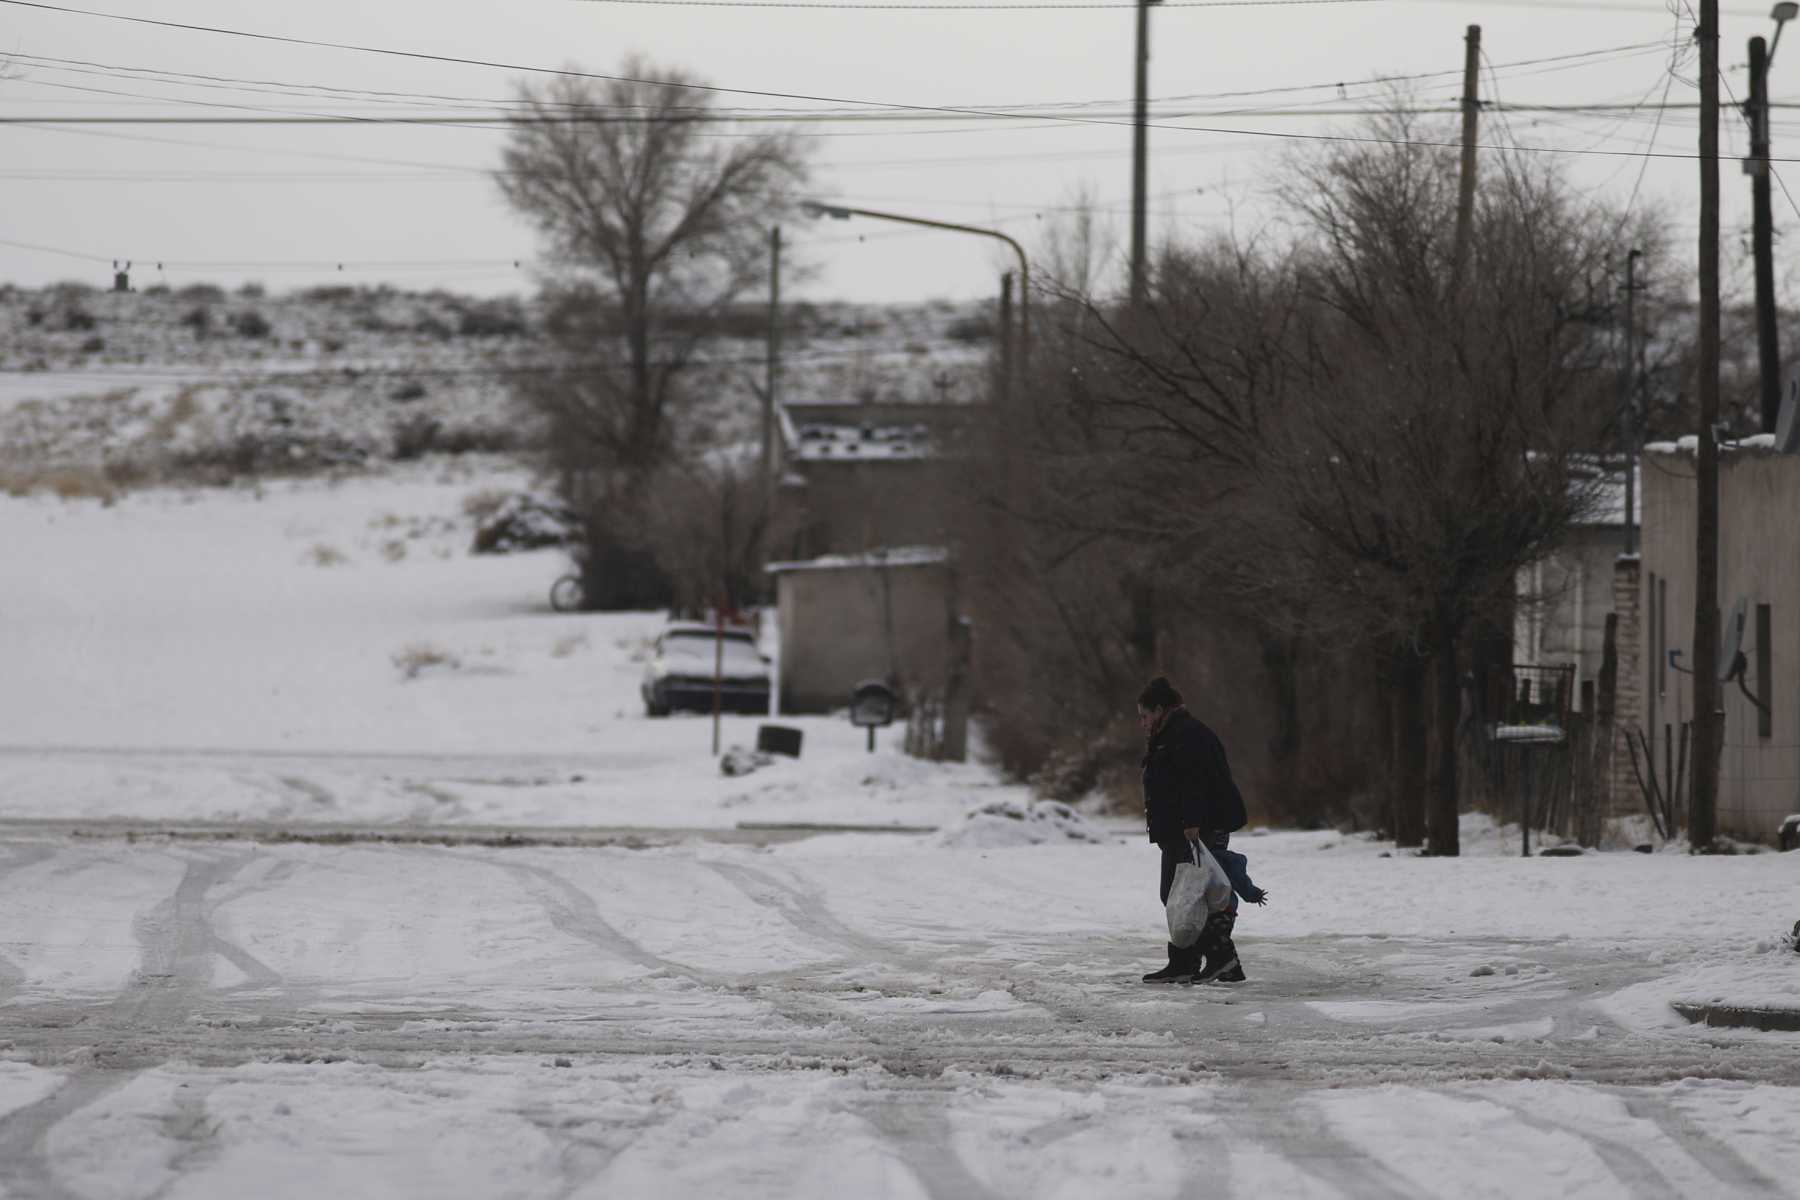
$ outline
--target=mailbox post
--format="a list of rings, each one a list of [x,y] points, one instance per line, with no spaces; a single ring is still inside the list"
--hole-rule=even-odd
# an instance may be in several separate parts
[[[868,750],[871,754],[875,749],[875,734],[877,728],[891,724],[895,717],[896,699],[894,692],[886,683],[879,680],[866,680],[855,687],[852,693],[850,714],[853,725],[868,729]]]

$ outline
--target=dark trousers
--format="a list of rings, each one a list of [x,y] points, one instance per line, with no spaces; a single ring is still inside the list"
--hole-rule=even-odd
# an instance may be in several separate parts
[[[1196,964],[1204,956],[1230,956],[1236,954],[1231,935],[1235,926],[1236,907],[1235,901],[1230,909],[1211,915],[1195,945],[1184,949],[1168,944],[1169,962],[1178,965]],[[1182,836],[1157,842],[1161,852],[1160,901],[1166,905],[1176,869],[1180,863],[1193,861],[1189,845]],[[1205,843],[1210,850],[1228,849],[1229,833],[1218,832],[1205,837]]]

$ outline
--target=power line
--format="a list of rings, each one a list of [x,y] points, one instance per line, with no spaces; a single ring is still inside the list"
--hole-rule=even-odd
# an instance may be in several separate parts
[[[0,239],[0,245],[24,249],[94,262],[105,263],[115,261],[106,257],[77,251],[8,239]]]
[[[1639,193],[1649,165],[1649,155],[1657,143],[1666,109],[1659,104],[1657,111],[1656,122],[1652,129],[1644,159],[1641,164],[1631,192],[1620,218],[1619,229],[1628,219]],[[1679,49],[1676,59],[1667,66],[1662,98],[1664,104],[1676,78],[1676,69],[1679,59]],[[1677,19],[1676,37],[1679,37],[1680,25]]]
[[[430,100],[494,106],[531,103],[541,107],[604,111],[629,111],[643,106],[617,106],[555,101],[481,97],[454,94],[408,92],[338,87],[333,85],[214,75],[11,52],[0,57],[55,65],[46,69],[92,68],[101,73],[164,77],[147,82],[201,81],[207,84],[256,85],[260,88],[309,89],[349,97],[375,97],[399,100]],[[1352,83],[1343,80],[1246,90],[1186,94],[1151,98],[1154,104],[1238,98],[1295,92],[1334,89],[1341,93],[1349,87],[1374,89],[1386,84],[1458,75],[1461,71],[1436,71],[1383,75]],[[1489,64],[1491,71],[1563,63],[1562,70],[1586,60],[1617,54],[1626,57],[1663,47],[1661,41],[1622,44],[1583,51]],[[1096,100],[981,104],[982,109],[1048,109],[1131,104],[1130,97]],[[747,110],[697,108],[690,110],[703,116]]]
[[[477,259],[362,260],[351,259],[277,260],[226,259],[193,260],[135,254],[103,255],[28,242],[0,238],[0,245],[74,258],[97,263],[112,263],[129,260],[153,270],[194,270],[198,269],[278,271],[287,270],[323,271],[372,270],[459,270],[506,266],[518,270],[538,262],[526,256]],[[874,241],[930,235],[935,232],[926,228],[832,235],[804,239],[809,244],[829,244]],[[989,223],[1002,226],[1019,223],[1022,217],[1006,217]]]
[[[273,116],[245,117],[177,116],[149,117],[113,116],[0,117],[0,125],[44,126],[117,125],[301,126],[332,125],[383,126],[394,125],[437,125],[453,127],[483,127],[465,117],[415,117]],[[1152,121],[1149,127],[1163,130],[1237,137],[1432,148],[1460,148],[1460,142],[1437,139],[1394,138],[1372,135],[1328,134],[1169,123]],[[1571,156],[1638,157],[1639,151],[1592,149],[1500,143],[1478,143],[1478,150]],[[978,114],[995,118],[1016,115],[1049,121],[1088,125],[1125,126],[1131,122],[1069,117],[1034,117],[1029,114]],[[575,117],[551,117],[523,124],[605,123],[605,118]],[[1683,160],[1698,159],[1698,153],[1656,152],[1649,157]],[[1592,111],[1577,107],[1537,106],[1544,111]],[[514,118],[494,117],[492,125],[503,128]],[[1310,116],[1357,115],[1352,113],[1312,112]],[[1797,162],[1797,158],[1769,158],[1770,162]],[[19,3],[25,0],[0,0],[0,3]],[[1368,110],[1378,114],[1393,110]]]
[[[546,75],[676,88],[715,94],[730,94],[899,111],[957,114],[997,118],[1018,115],[967,107],[868,101],[768,90],[733,88],[687,81],[657,80],[567,69],[549,68],[391,48],[260,33],[229,28],[124,15],[46,3],[41,0],[0,0],[0,4],[138,24],[274,42]],[[1131,120],[1103,120],[1063,115],[1023,114],[1026,119],[1101,125],[1131,126]],[[134,118],[130,123],[251,123],[258,119]],[[1252,131],[1160,124],[1156,128],[1247,136],[1259,136]],[[1297,134],[1272,135],[1317,140],[1352,141],[1382,140]],[[270,119],[270,123],[315,122],[316,118]],[[1196,6],[1224,3],[1228,0],[1187,0]],[[70,119],[56,123],[100,123],[95,118]],[[1250,4],[1271,4],[1280,0],[1240,0]],[[1507,147],[1536,152],[1559,152],[1532,147]]]

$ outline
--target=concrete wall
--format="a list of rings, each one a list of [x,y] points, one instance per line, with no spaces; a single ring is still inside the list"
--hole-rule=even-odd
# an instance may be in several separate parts
[[[893,680],[905,695],[942,685],[948,658],[948,567],[935,564],[919,566],[815,568],[782,571],[778,577],[778,617],[781,640],[781,703],[784,711],[824,711],[846,707],[852,687],[866,679]]]
[[[1800,811],[1800,457],[1737,449],[1720,454],[1719,608],[1727,621],[1739,596],[1748,600],[1748,621],[1743,648],[1751,663],[1748,685],[1757,689],[1756,606],[1770,606],[1772,678],[1765,686],[1772,692],[1772,728],[1766,737],[1759,730],[1756,710],[1734,684],[1722,691],[1725,720],[1718,816],[1719,831],[1734,837],[1770,840],[1784,815]],[[1692,663],[1695,538],[1695,460],[1692,454],[1648,453],[1645,458],[1641,645],[1646,726],[1654,732],[1657,759],[1662,762],[1664,725],[1676,731],[1693,713],[1691,679],[1665,666],[1660,652],[1679,648],[1684,667]]]
[[[786,485],[781,491],[782,527],[791,535],[776,557],[798,560],[828,554],[860,553],[877,548],[947,544],[949,537],[947,465],[933,460],[815,462],[796,464],[792,471],[806,480],[804,486]]]

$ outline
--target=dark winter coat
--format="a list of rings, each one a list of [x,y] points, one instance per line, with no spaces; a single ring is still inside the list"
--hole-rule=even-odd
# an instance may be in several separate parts
[[[1243,799],[1231,775],[1224,747],[1214,732],[1182,707],[1172,711],[1148,742],[1143,765],[1143,784],[1147,830],[1151,842],[1182,841],[1184,828],[1200,828],[1202,840],[1210,840],[1211,834],[1232,832],[1243,827],[1247,820]]]

